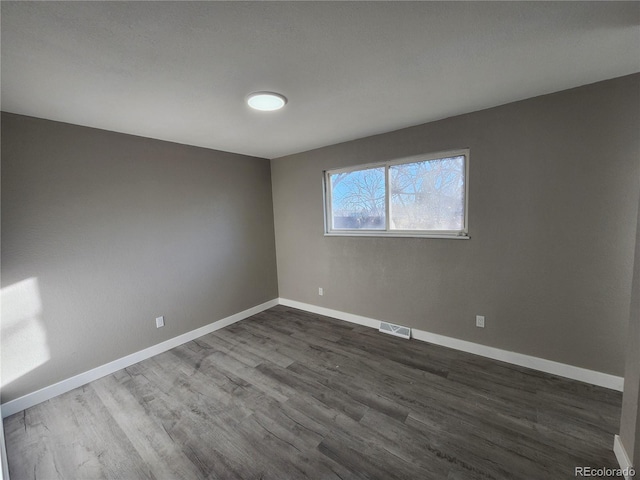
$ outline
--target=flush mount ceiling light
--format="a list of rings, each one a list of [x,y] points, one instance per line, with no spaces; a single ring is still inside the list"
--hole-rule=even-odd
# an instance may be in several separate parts
[[[281,109],[287,103],[287,99],[282,95],[277,93],[261,91],[252,93],[247,98],[247,103],[251,108],[262,111],[272,111]]]

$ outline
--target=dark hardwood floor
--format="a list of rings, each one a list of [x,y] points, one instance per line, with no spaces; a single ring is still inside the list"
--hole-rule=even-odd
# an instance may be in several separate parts
[[[575,466],[618,468],[611,446],[620,422],[621,393],[413,340],[402,340],[371,329],[285,307],[279,306],[4,419],[11,480],[36,479],[327,479],[573,479]]]

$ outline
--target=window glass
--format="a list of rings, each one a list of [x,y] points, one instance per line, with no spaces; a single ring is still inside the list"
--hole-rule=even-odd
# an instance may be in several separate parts
[[[333,174],[330,175],[332,206],[332,227],[337,230],[386,229],[385,202],[385,167],[380,167]]]
[[[390,166],[390,230],[462,230],[464,226],[464,155],[447,158],[395,165]]]

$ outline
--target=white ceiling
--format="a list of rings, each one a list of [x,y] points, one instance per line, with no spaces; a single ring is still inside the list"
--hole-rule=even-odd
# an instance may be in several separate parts
[[[451,116],[640,71],[640,2],[170,2],[2,2],[1,100],[4,111],[268,158],[272,158]],[[260,90],[281,92],[290,100],[284,110],[275,113],[253,112],[244,104],[247,93]]]

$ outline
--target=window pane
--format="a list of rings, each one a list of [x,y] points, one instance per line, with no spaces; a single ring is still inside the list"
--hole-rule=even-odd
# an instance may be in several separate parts
[[[342,173],[330,174],[332,225],[334,230],[379,229],[384,230],[386,226],[385,213],[385,168],[381,167]]]
[[[465,156],[458,156],[447,158],[390,166],[390,230],[464,230],[465,188],[464,184],[465,164]]]

